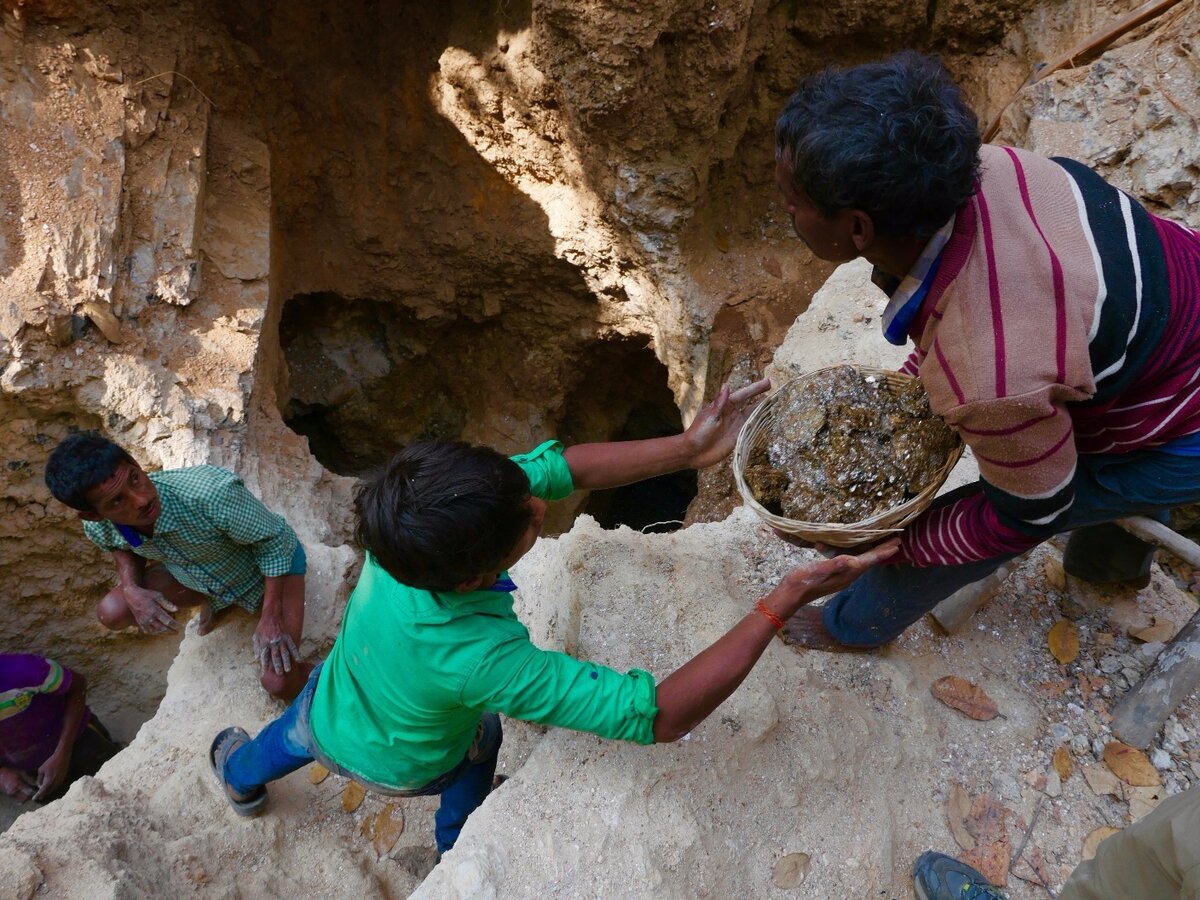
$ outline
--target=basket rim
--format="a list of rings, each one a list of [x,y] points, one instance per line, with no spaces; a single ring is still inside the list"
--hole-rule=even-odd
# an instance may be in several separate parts
[[[961,457],[965,448],[960,435],[953,429],[956,445],[930,482],[916,495],[895,506],[854,523],[823,523],[794,519],[772,513],[757,501],[745,480],[745,468],[762,423],[780,395],[796,386],[832,370],[849,367],[862,374],[883,376],[888,382],[903,384],[921,380],[915,376],[879,367],[848,363],[840,363],[790,378],[769,394],[751,413],[739,432],[732,459],[735,483],[743,500],[760,518],[780,531],[836,545],[848,546],[869,540],[882,539],[898,533],[929,506]]]

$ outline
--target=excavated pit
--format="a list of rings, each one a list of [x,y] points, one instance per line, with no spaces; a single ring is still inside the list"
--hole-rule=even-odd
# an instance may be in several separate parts
[[[551,434],[572,441],[650,436],[679,428],[727,375],[757,376],[828,271],[796,242],[771,184],[771,121],[800,73],[909,46],[941,50],[988,119],[1041,60],[1055,56],[1132,5],[1011,0],[883,4],[646,3],[635,8],[561,0],[491,4],[191,0],[175,5],[0,2],[0,276],[9,305],[0,304],[0,423],[12,463],[4,468],[0,586],[15,603],[6,646],[50,652],[88,673],[100,717],[134,746],[63,801],[23,819],[3,839],[0,894],[22,898],[217,894],[404,896],[430,874],[432,805],[406,802],[407,830],[391,855],[378,856],[360,830],[376,799],[344,816],[333,779],[314,787],[301,775],[272,787],[272,815],[237,823],[211,785],[202,746],[231,721],[254,730],[278,712],[257,687],[246,619],[184,644],[101,632],[89,610],[111,583],[112,568],[40,483],[47,448],[70,427],[100,426],[153,465],[226,464],[293,523],[311,552],[306,649],[317,655],[332,639],[357,560],[347,529],[351,478],[401,441],[425,434],[463,437],[514,453]],[[797,897],[904,891],[909,858],[927,845],[950,849],[940,804],[947,778],[985,791],[998,765],[1016,776],[1041,763],[1020,749],[1045,738],[1038,714],[1004,681],[1017,712],[991,742],[963,729],[950,738],[989,752],[945,764],[942,719],[919,702],[945,643],[922,634],[881,664],[796,658],[781,649],[690,742],[651,751],[514,725],[506,742],[508,772],[526,766],[480,815],[424,888],[430,896],[471,896],[499,889],[611,896],[635,884],[668,896],[719,893],[773,897],[772,868],[782,853],[812,852],[815,869]],[[775,542],[749,544],[755,522],[739,518],[652,539],[582,524],[560,541],[541,544],[521,573],[523,616],[537,642],[624,668],[645,665],[662,675],[724,631],[787,565]],[[1147,55],[1135,45],[1025,91],[1002,135],[1040,152],[1079,156],[1159,208],[1183,216],[1196,169],[1193,120],[1160,114],[1193,98],[1164,98],[1161,79],[1140,90],[1147,60],[1176,86],[1196,84],[1187,49],[1171,49],[1171,33],[1194,34],[1194,11]],[[599,495],[567,501],[560,532],[583,507],[604,524],[672,522],[695,487],[675,484],[661,503]],[[848,306],[839,293],[787,365],[811,369],[815,352],[860,353],[868,340],[842,328],[849,307],[876,333],[871,302]],[[980,678],[1021,669],[1027,597],[989,620],[996,635],[1020,634],[1021,651],[986,635]],[[122,331],[83,327],[86,301],[111,311]],[[1094,822],[1094,802],[1073,794],[1063,821]],[[1059,829],[1051,840],[1059,863],[1075,862],[1078,840]],[[717,498],[708,517],[721,520],[734,501]]]

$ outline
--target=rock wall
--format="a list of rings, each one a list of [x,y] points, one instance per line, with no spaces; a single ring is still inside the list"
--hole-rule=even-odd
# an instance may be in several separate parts
[[[987,114],[1003,105],[1031,68],[1132,3],[967,3],[803,6],[771,2],[402,4],[185,1],[167,5],[0,2],[0,434],[9,450],[0,479],[0,589],[12,600],[0,638],[5,649],[46,651],[90,675],[94,707],[132,747],[53,806],[24,815],[1,839],[0,894],[120,897],[176,895],[205,886],[221,895],[388,895],[413,891],[430,871],[431,800],[403,805],[409,828],[394,850],[380,857],[359,832],[376,799],[352,816],[338,812],[336,780],[312,786],[299,774],[274,790],[274,814],[250,824],[231,819],[202,758],[209,735],[232,720],[253,729],[277,712],[256,686],[248,618],[181,642],[103,633],[89,611],[111,582],[111,567],[41,484],[47,452],[70,428],[99,427],[152,467],[209,462],[233,468],[298,530],[310,557],[305,651],[318,654],[332,639],[358,560],[349,540],[350,482],[310,453],[330,434],[345,448],[445,433],[516,449],[561,427],[595,438],[624,414],[620,396],[578,409],[597,368],[650,347],[685,418],[726,375],[747,379],[760,370],[828,274],[793,238],[770,184],[771,120],[800,72],[913,43],[941,49]],[[939,812],[927,804],[943,743],[970,747],[966,767],[980,783],[995,746],[1013,747],[1012,765],[1034,766],[1039,716],[1018,684],[998,684],[1012,714],[983,741],[921,699],[937,660],[975,644],[928,644],[923,634],[901,660],[800,660],[778,646],[742,692],[686,743],[644,750],[513,725],[502,765],[517,776],[488,804],[423,890],[440,895],[535,894],[767,894],[778,858],[807,852],[814,869],[803,896],[856,896],[859,886],[900,892],[907,860],[926,844],[948,847]],[[539,640],[616,665],[645,665],[663,675],[723,629],[797,557],[781,555],[742,512],[727,521],[653,539],[601,531],[587,520],[522,564],[522,610]],[[1185,9],[1092,63],[1023,91],[1007,116],[1005,136],[1035,148],[1088,158],[1167,214],[1188,218],[1196,193],[1194,12]],[[861,267],[839,270],[776,358],[776,373],[848,352],[883,356]],[[1004,607],[989,627],[1023,621],[1019,607]],[[1097,816],[1078,796],[1062,815]],[[1105,110],[1099,129],[1085,128],[1082,112]],[[313,422],[312,444],[284,420]],[[1013,657],[993,647],[989,664],[1005,669]],[[1055,836],[1064,867],[1075,851]],[[880,787],[877,772],[906,772]]]
[[[1060,155],[1088,161],[1111,182],[1134,195],[1156,213],[1196,228],[1200,227],[1200,137],[1196,128],[1200,110],[1200,63],[1196,58],[1196,35],[1200,27],[1200,12],[1193,5],[1181,4],[1084,69],[1070,69],[1053,74],[1022,93],[1005,118],[1002,139],[1046,155]]]

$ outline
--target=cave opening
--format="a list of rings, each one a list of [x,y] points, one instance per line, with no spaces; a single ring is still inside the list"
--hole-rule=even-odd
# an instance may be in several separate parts
[[[284,308],[279,337],[289,372],[282,413],[289,427],[308,438],[312,452],[324,466],[341,475],[358,476],[385,463],[395,450],[409,441],[432,439],[465,439],[489,444],[504,452],[519,452],[541,438],[557,434],[565,443],[644,439],[680,433],[683,421],[667,382],[667,370],[641,337],[594,340],[580,344],[556,375],[561,392],[544,395],[542,407],[528,401],[515,412],[498,405],[493,398],[514,393],[514,383],[520,383],[518,354],[511,352],[523,342],[504,328],[503,317],[482,322],[465,319],[423,321],[405,308],[381,301],[349,299],[329,291],[293,297]],[[606,529],[624,525],[645,532],[679,529],[697,489],[696,472],[680,472],[613,489],[577,495],[548,525],[547,534],[566,530],[579,512],[588,512]],[[499,348],[508,359],[492,357],[482,348]]]
[[[581,368],[582,378],[568,397],[559,434],[568,445],[588,441],[617,441],[646,439],[678,434],[683,428],[682,418],[667,381],[667,370],[642,339],[624,338],[593,343]],[[697,472],[687,470],[608,490],[591,492],[581,510],[593,516],[606,530],[624,525],[645,532],[667,532],[682,528],[688,506],[698,493]]]

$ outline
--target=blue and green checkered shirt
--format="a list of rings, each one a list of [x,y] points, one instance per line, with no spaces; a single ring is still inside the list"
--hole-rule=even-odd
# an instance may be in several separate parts
[[[214,611],[235,604],[253,613],[261,608],[265,578],[288,574],[299,543],[296,534],[283,517],[271,512],[245,486],[241,478],[224,469],[211,466],[194,467],[147,473],[159,492],[161,511],[150,537],[107,521],[84,521],[85,535],[105,551],[128,550],[146,559],[161,562],[178,582],[209,597]]]

